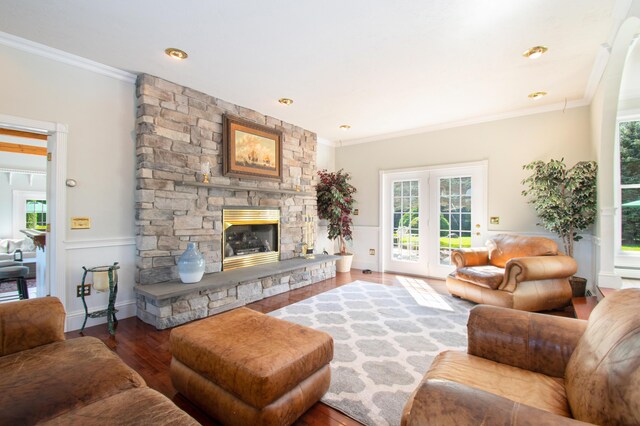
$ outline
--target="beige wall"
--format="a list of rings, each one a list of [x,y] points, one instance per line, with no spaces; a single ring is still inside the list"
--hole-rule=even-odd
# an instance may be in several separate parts
[[[67,212],[69,216],[89,216],[92,220],[92,228],[88,230],[66,230],[66,240],[123,237],[134,236],[133,201],[133,190],[135,179],[135,141],[133,132],[135,123],[135,90],[132,84],[18,50],[0,45],[0,67],[2,74],[0,81],[0,113],[29,119],[67,124],[69,129],[68,138],[67,177],[78,180],[78,186],[67,191]]]
[[[66,308],[69,329],[79,328],[84,317],[81,300],[75,296],[75,286],[81,282],[82,266],[92,267],[119,261],[121,265],[118,299],[119,318],[135,315],[135,299],[133,293],[135,262],[134,224],[135,154],[135,91],[134,84],[16,49],[0,45],[0,114],[27,119],[64,124],[68,126],[68,141],[66,178],[74,178],[78,183],[76,188],[65,188],[67,200],[67,228],[60,234],[64,240],[66,264],[59,267],[66,269]],[[89,216],[93,226],[87,230],[69,230],[70,216]],[[94,292],[88,299],[90,309],[107,307],[107,294]],[[88,325],[105,322],[101,320],[89,320]]]
[[[578,161],[595,159],[590,142],[590,119],[588,106],[572,109],[538,114],[396,138],[338,148],[336,152],[336,168],[343,168],[353,175],[353,184],[359,189],[355,199],[361,215],[354,217],[355,226],[379,226],[379,171],[423,166],[488,160],[488,216],[500,216],[500,225],[492,225],[484,228],[493,231],[542,232],[536,225],[537,219],[534,211],[521,194],[523,187],[520,182],[527,174],[521,166],[532,161],[564,158],[570,166]]]

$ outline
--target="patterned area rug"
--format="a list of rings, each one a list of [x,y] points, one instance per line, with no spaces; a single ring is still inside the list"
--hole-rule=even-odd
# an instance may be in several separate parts
[[[331,365],[332,373],[331,386],[321,401],[367,425],[398,425],[405,404],[435,357],[439,352],[447,349],[466,350],[466,324],[469,310],[474,304],[446,295],[439,295],[424,280],[398,277],[405,287],[393,287],[361,281],[356,281],[273,312],[270,315],[327,332],[333,336],[335,351]]]

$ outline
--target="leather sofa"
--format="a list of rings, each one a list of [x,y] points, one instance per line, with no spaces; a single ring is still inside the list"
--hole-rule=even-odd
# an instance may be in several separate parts
[[[468,352],[447,351],[439,354],[406,405],[402,417],[402,425],[477,425],[481,424],[538,425],[568,425],[589,423],[603,425],[639,425],[640,419],[640,289],[625,289],[608,296],[598,304],[587,321],[482,305],[472,308],[468,323]]]
[[[544,311],[563,307],[569,304],[573,293],[568,279],[577,271],[577,265],[574,259],[558,252],[557,244],[548,238],[500,234],[489,240],[484,248],[456,249],[452,251],[451,258],[456,267],[455,271],[446,278],[447,289],[451,294],[474,302],[528,311]]]
[[[100,340],[92,337],[84,337],[65,340],[64,331],[65,312],[59,300],[51,297],[0,304],[0,425],[29,425],[33,424],[70,425],[125,425],[199,425],[191,417],[174,405],[172,401],[161,394],[147,387],[142,377],[128,366]]]

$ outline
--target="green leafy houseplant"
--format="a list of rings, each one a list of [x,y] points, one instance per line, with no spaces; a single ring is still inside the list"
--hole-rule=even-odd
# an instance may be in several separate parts
[[[317,196],[317,207],[319,218],[328,220],[328,238],[332,240],[339,239],[340,255],[346,255],[346,240],[352,240],[352,232],[351,228],[352,222],[351,215],[355,201],[352,196],[356,191],[356,188],[348,182],[352,177],[341,169],[337,172],[329,172],[326,170],[321,170],[317,172],[320,180],[316,186]]]
[[[597,173],[597,163],[593,161],[582,161],[567,169],[563,159],[559,160],[551,160],[547,163],[538,160],[525,165],[523,169],[533,171],[532,175],[521,182],[528,188],[522,191],[522,195],[530,197],[528,202],[533,205],[540,220],[539,225],[557,234],[562,240],[565,253],[573,257],[574,242],[582,238],[577,232],[585,229],[595,222],[597,210],[596,185]]]

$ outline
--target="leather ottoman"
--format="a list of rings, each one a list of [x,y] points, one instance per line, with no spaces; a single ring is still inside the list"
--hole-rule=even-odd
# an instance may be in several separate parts
[[[173,329],[170,336],[170,344],[173,357],[171,363],[171,376],[175,389],[221,423],[232,425],[290,425],[323,396],[331,383],[329,363],[333,357],[333,339],[326,333],[265,315],[247,308],[240,308],[235,310]]]

